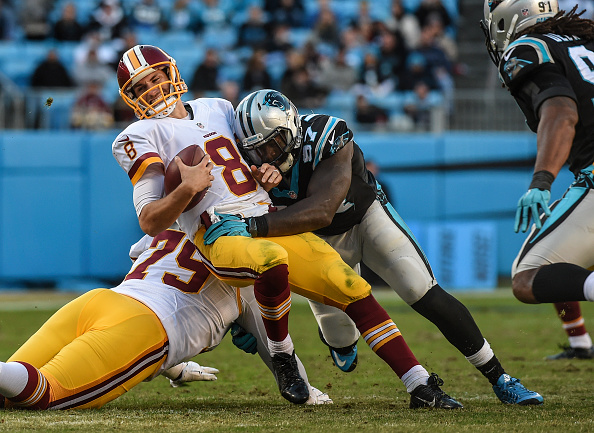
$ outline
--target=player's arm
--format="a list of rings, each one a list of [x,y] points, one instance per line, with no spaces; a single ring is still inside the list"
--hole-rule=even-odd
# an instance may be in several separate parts
[[[268,236],[278,236],[296,234],[316,230],[328,226],[331,222],[337,210],[347,194],[350,186],[352,173],[351,161],[353,154],[353,144],[351,140],[341,149],[329,158],[323,160],[318,164],[311,177],[307,192],[307,197],[279,211],[269,213],[265,215],[268,226]]]
[[[558,96],[545,100],[542,104],[539,111],[539,115],[540,119],[537,132],[537,155],[534,170],[535,173],[543,170],[550,172],[555,178],[567,160],[569,156],[575,134],[575,126],[579,119],[577,106],[574,100],[568,97],[562,96]]]
[[[205,157],[197,166],[187,166],[177,157],[173,161],[178,164],[182,181],[171,193],[162,198],[150,202],[143,206],[138,216],[141,229],[147,234],[151,236],[155,236],[168,228],[174,223],[197,193],[210,186],[214,178],[211,174],[213,165],[209,158]],[[163,181],[164,175],[162,168],[159,167],[160,173],[155,173],[155,170],[145,173],[138,183],[151,181],[151,176],[156,176],[158,181]]]

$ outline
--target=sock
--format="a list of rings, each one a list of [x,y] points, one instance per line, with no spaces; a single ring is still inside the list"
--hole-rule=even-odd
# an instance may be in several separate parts
[[[594,278],[587,278],[591,276],[592,272],[579,266],[568,263],[556,263],[550,265],[542,266],[537,272],[534,278],[532,286],[532,292],[536,300],[541,303],[550,303],[587,300],[594,301]],[[589,290],[585,285],[589,279]]]
[[[0,362],[0,394],[8,398],[14,397],[21,393],[26,387],[28,379],[28,373],[25,366],[17,362],[12,362],[6,363]]]
[[[411,305],[413,309],[436,325],[445,338],[466,357],[477,353],[484,346],[484,339],[479,328],[467,308],[459,301],[440,287],[439,285],[435,285],[418,301]]]
[[[12,405],[29,409],[47,409],[49,404],[50,396],[50,388],[47,380],[40,371],[28,363],[22,362],[10,362],[1,365],[0,376],[2,380],[0,391]],[[26,378],[25,384],[23,388],[22,381]],[[8,376],[11,377],[4,382],[4,378]],[[15,394],[10,396],[6,394]],[[17,390],[21,388],[20,392]]]
[[[408,393],[410,393],[420,385],[426,385],[428,380],[429,376],[428,372],[420,365],[416,365],[403,375],[401,379],[404,384],[406,388]]]
[[[583,287],[585,300],[592,302],[594,302],[594,279],[593,275],[594,273],[591,273],[586,279],[586,280]]]
[[[288,266],[283,264],[274,267],[264,272],[255,280],[254,287],[254,293],[261,313],[268,338],[273,341],[278,342],[284,341],[288,334],[288,320],[291,303],[291,295],[288,282]]]
[[[289,334],[284,340],[279,342],[268,339],[268,345],[271,357],[278,353],[283,353],[292,354],[294,350],[293,342]]]
[[[419,363],[406,343],[399,330],[383,308],[377,302],[371,294],[365,298],[356,301],[348,305],[345,312],[355,323],[362,336],[370,347],[381,359],[385,361],[400,378]]]
[[[467,356],[466,359],[482,373],[489,381],[492,385],[496,384],[499,377],[505,372],[486,339],[485,338],[482,348],[476,353],[470,356]]]
[[[576,348],[582,348],[589,349],[592,345],[592,341],[586,329],[584,319],[581,313],[581,308],[579,302],[569,302],[565,303],[555,303],[554,305],[558,315],[562,322],[562,326],[568,337],[571,347]]]

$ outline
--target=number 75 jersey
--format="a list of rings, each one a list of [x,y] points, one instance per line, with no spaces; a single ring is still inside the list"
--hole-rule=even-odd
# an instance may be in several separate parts
[[[158,164],[164,172],[173,159],[182,149],[195,144],[201,147],[210,157],[213,164],[212,174],[215,178],[205,197],[193,208],[183,213],[178,221],[182,230],[193,240],[196,230],[201,226],[200,217],[208,208],[213,207],[220,213],[256,216],[266,213],[271,202],[268,195],[252,176],[248,165],[241,156],[236,146],[232,129],[234,114],[232,104],[224,99],[214,98],[201,98],[184,103],[191,117],[184,119],[169,118],[157,119],[144,119],[131,124],[117,137],[112,146],[113,155],[121,166],[127,173],[134,186],[151,165]],[[164,195],[164,190],[155,195]]]
[[[574,100],[578,106],[579,121],[576,127],[576,133],[569,158],[570,170],[575,174],[594,162],[594,41],[586,41],[574,36],[551,34],[529,34],[521,37],[511,43],[503,54],[499,66],[500,79],[510,91],[516,100],[526,118],[526,122],[533,132],[537,131],[541,104],[547,99],[558,96],[568,97]]]

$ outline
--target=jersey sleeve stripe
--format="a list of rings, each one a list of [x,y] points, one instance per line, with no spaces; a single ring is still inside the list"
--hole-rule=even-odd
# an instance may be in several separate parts
[[[137,160],[133,165],[129,171],[128,175],[133,185],[135,185],[142,176],[148,166],[155,163],[160,164],[164,167],[164,163],[158,154],[150,152],[144,155]]]
[[[534,48],[538,56],[539,64],[550,62],[551,63],[555,63],[548,46],[545,42],[535,38],[525,37],[526,38],[521,38],[511,43],[508,48],[506,52],[511,54],[513,48],[519,45],[526,45]]]

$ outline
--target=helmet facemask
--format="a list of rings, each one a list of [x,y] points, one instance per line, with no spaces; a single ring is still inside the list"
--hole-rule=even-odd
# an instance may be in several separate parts
[[[282,173],[286,173],[290,170],[297,159],[302,140],[299,116],[296,107],[283,95],[277,91],[269,89],[254,92],[244,98],[238,105],[235,111],[235,120],[234,127],[238,142],[238,146],[249,163],[259,166],[265,163],[271,164],[278,168]]]
[[[151,46],[136,46],[125,53],[118,68],[118,80],[120,84],[120,94],[126,104],[132,108],[139,119],[162,118],[169,116],[173,111],[182,94],[187,92],[187,86],[181,78],[174,59],[158,48]],[[164,73],[167,79],[155,84],[137,96],[133,87],[142,79],[159,70]],[[147,96],[158,88],[159,96],[152,101]]]

